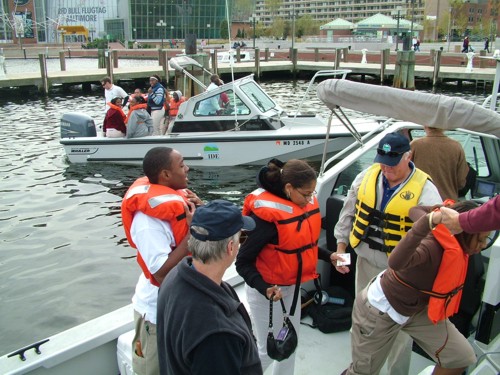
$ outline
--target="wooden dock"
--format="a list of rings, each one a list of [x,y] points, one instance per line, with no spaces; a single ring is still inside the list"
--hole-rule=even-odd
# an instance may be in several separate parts
[[[294,63],[288,57],[284,51],[280,51],[284,56],[279,59],[275,58],[264,61],[262,54],[259,62],[244,62],[234,63],[233,72],[238,75],[255,74],[257,78],[271,76],[277,73],[291,75],[305,73],[311,75],[320,70],[331,69],[350,69],[354,75],[377,77],[382,83],[385,79],[392,80],[395,70],[395,63],[389,63],[382,67],[382,63],[375,63],[373,58],[369,59],[367,63],[353,62],[351,57],[348,61],[336,60],[339,62],[324,60],[320,61],[298,60]],[[110,69],[92,69],[64,71],[49,71],[45,78],[40,72],[35,73],[9,74],[0,77],[0,88],[24,88],[35,87],[42,92],[48,92],[53,85],[81,85],[88,87],[92,84],[99,84],[101,79],[110,73]],[[456,81],[494,82],[496,68],[492,67],[480,67],[480,60],[475,58],[473,71],[467,71],[466,66],[439,66],[438,75],[440,81]],[[168,80],[174,76],[175,72],[170,66],[166,70],[160,65],[129,68],[112,68],[113,81],[118,82],[124,80],[145,80],[152,75],[156,74]],[[414,73],[415,78],[428,80],[432,83],[436,79],[435,68],[427,60],[416,61]],[[231,68],[229,64],[220,64],[217,68],[217,74],[226,75],[231,73]]]

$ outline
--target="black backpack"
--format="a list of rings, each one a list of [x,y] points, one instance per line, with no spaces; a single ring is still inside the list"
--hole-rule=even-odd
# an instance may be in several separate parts
[[[352,322],[352,309],[354,300],[350,293],[338,286],[331,286],[321,290],[329,295],[328,301],[321,301],[322,297],[319,297],[319,290],[309,293],[309,297],[314,299],[314,301],[308,305],[305,311],[312,318],[313,324],[302,323],[319,329],[322,333],[329,333],[345,331],[350,329]]]

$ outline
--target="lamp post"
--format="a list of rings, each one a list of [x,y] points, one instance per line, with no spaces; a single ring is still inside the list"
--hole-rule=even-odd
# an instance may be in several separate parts
[[[134,36],[133,34],[134,40],[137,40],[137,29],[135,28],[133,28],[133,30]]]
[[[252,23],[253,33],[253,49],[257,48],[256,47],[256,24],[258,20],[258,18],[254,12],[250,18],[250,22]]]
[[[448,25],[447,48],[447,52],[451,51],[450,50],[451,36],[451,26],[453,14],[453,9],[451,6],[449,9],[449,20]]]
[[[207,25],[208,35],[208,36],[207,40],[208,38],[207,45],[211,44],[210,43],[210,29],[211,25],[209,22]]]
[[[161,38],[161,49],[163,49],[164,45],[164,36],[166,33],[166,28],[167,24],[161,19],[160,21],[156,23],[156,26],[161,27],[159,28],[164,27],[164,31],[163,34],[161,29],[160,28]]]
[[[170,28],[171,30],[171,39],[170,44],[171,48],[173,48],[175,44],[174,41],[173,34],[174,36],[174,27],[172,24]]]
[[[409,41],[413,40],[413,32],[414,20],[415,6],[415,2],[416,4],[417,0],[406,0],[406,3],[411,2],[411,21],[410,36],[411,40]],[[421,0],[418,0],[419,5],[421,5]]]
[[[295,8],[293,5],[292,12],[292,43],[291,47],[293,51],[294,48],[295,32]]]
[[[397,22],[396,40],[396,44],[395,51],[398,51],[399,34],[400,26],[400,19],[405,17],[401,15],[401,13],[403,10],[403,8],[401,6],[397,6],[395,10],[391,11],[391,16],[392,14],[393,18],[396,18]],[[404,11],[406,14],[406,9],[404,9]]]

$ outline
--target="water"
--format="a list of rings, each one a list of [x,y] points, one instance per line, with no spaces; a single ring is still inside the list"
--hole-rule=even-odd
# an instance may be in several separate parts
[[[89,114],[96,119],[96,123],[102,123],[104,102],[101,87],[94,87],[94,93],[83,95],[78,90],[55,93],[46,99],[3,94],[0,98],[0,136],[3,141],[0,156],[0,291],[0,314],[2,321],[0,328],[0,354],[4,354],[130,303],[139,272],[135,259],[127,258],[135,254],[126,242],[120,219],[121,198],[128,187],[141,173],[140,167],[113,166],[103,164],[69,165],[59,142],[59,118],[66,112],[75,110]],[[204,200],[223,198],[241,204],[243,197],[255,188],[254,178],[258,168],[246,166],[214,169],[192,168],[189,174],[190,186]],[[291,82],[262,82],[263,88],[287,110],[295,109],[307,85],[305,81]],[[318,100],[312,97],[304,109],[326,114]],[[485,94],[463,91],[459,95],[480,103]]]

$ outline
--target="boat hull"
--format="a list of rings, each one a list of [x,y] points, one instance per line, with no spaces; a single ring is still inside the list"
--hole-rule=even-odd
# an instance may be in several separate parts
[[[233,136],[225,134],[221,136],[205,135],[207,136],[197,135],[197,140],[193,141],[193,137],[179,136],[147,137],[135,139],[112,139],[88,137],[61,140],[70,163],[91,163],[100,162],[130,165],[141,165],[145,154],[154,147],[170,147],[180,151],[188,165],[195,167],[218,167],[240,165],[260,165],[275,157],[285,161],[296,158],[303,159],[314,159],[319,157],[323,152],[325,141],[325,134],[286,134],[239,136],[235,132]],[[332,153],[341,150],[351,143],[353,139],[349,134],[342,134],[331,139],[327,145],[327,152]]]

